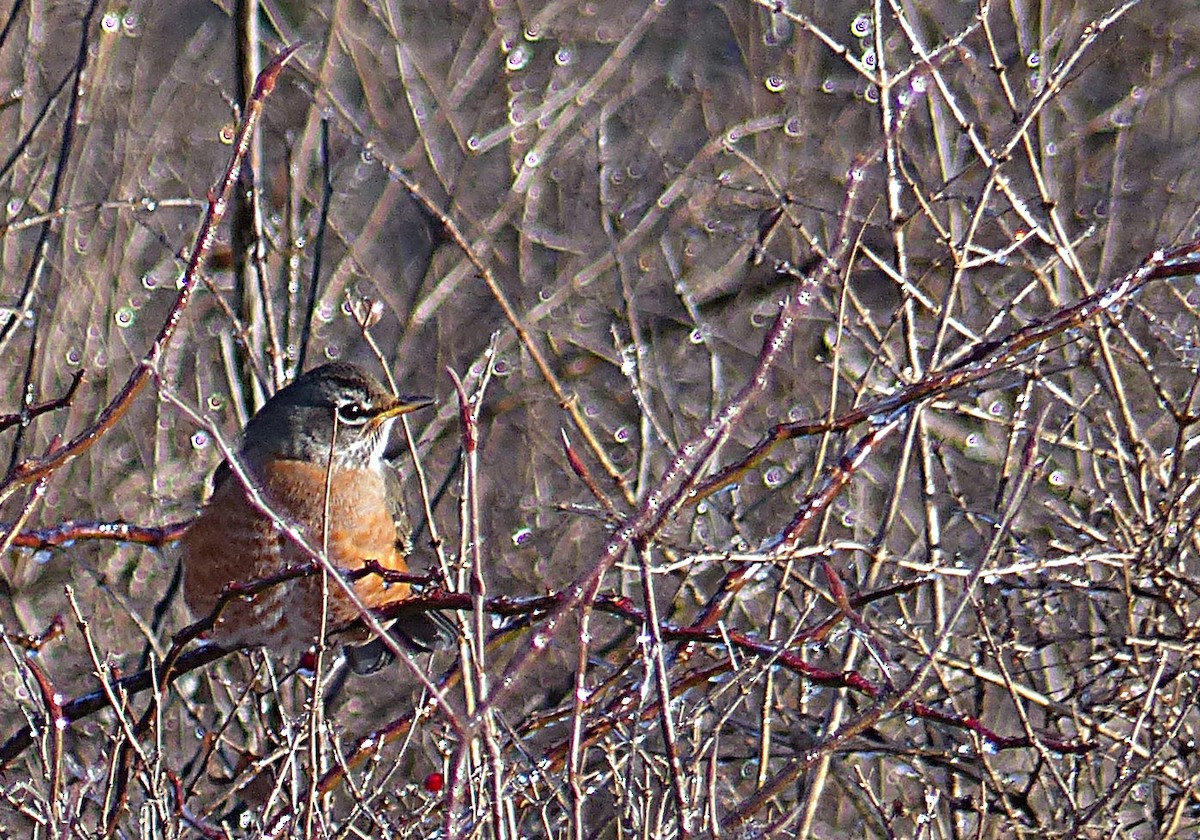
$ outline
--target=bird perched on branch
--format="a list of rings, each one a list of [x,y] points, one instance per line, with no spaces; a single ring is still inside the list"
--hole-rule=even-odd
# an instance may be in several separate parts
[[[251,586],[255,594],[228,598],[208,636],[225,647],[263,646],[283,655],[298,655],[313,645],[321,631],[324,600],[321,566],[311,551],[325,551],[329,561],[350,579],[357,598],[368,608],[384,607],[411,597],[409,583],[384,579],[387,572],[406,573],[410,531],[395,476],[383,456],[392,422],[400,416],[432,403],[423,397],[394,397],[380,382],[355,365],[335,362],[309,371],[275,394],[247,424],[236,460],[245,481],[224,461],[214,474],[213,492],[206,507],[181,538],[185,601],[198,616],[210,615],[228,586]],[[389,632],[414,652],[446,648],[457,638],[453,625],[437,613],[415,613],[398,618]],[[392,660],[385,644],[359,627],[342,633],[351,667],[359,673],[371,673]],[[361,612],[336,581],[328,580],[325,625],[330,634],[354,624]],[[288,530],[294,527],[303,535],[307,549]]]

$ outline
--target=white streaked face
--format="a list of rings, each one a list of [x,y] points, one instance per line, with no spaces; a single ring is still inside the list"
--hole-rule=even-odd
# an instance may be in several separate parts
[[[381,470],[383,455],[387,445],[394,416],[379,415],[379,406],[373,405],[365,393],[350,395],[338,404],[334,412],[334,433],[338,442],[335,450],[338,456],[334,465],[341,467],[361,467],[365,465],[374,470]]]

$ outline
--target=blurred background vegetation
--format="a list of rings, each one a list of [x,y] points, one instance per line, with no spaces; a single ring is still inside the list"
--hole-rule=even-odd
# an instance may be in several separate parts
[[[476,545],[488,597],[555,593],[601,565],[601,550],[752,375],[780,306],[814,278],[813,300],[707,474],[735,463],[778,422],[833,419],[874,403],[1089,295],[1164,247],[1196,236],[1200,12],[1192,2],[689,0],[430,2],[63,3],[11,0],[0,19],[0,403],[8,476],[0,487],[0,615],[10,654],[0,672],[4,735],[47,712],[20,642],[63,615],[66,629],[35,660],[66,699],[98,689],[97,664],[127,675],[158,659],[190,617],[173,589],[178,559],[169,538],[202,504],[205,480],[250,413],[299,369],[348,358],[440,402],[412,425],[440,544],[434,547],[410,453],[394,442],[418,532],[416,567],[448,569],[450,590],[467,587]],[[1200,288],[1182,280],[1152,285],[1078,329],[1063,330],[975,383],[907,402],[899,415],[796,436],[712,496],[678,508],[602,576],[601,591],[633,606],[550,623],[534,608],[464,626],[492,634],[482,678],[477,647],[422,663],[459,709],[505,685],[484,727],[465,736],[440,713],[397,726],[421,701],[419,683],[401,667],[312,700],[314,679],[261,652],[235,654],[177,681],[140,745],[124,806],[113,809],[115,755],[149,701],[144,694],[36,742],[0,778],[0,822],[12,836],[259,836],[559,836],[1188,837],[1200,822],[1197,692],[1197,406]],[[32,494],[15,467],[89,427],[132,375],[162,325],[258,68],[285,45],[305,42],[279,78],[203,281],[151,383],[119,421]],[[81,538],[49,549],[17,535],[78,521],[159,527],[160,546]],[[479,399],[478,478],[466,486],[451,369]],[[312,782],[389,723],[402,732],[318,796]],[[818,504],[809,499],[885,418],[899,421],[842,471],[847,484]],[[719,619],[686,651],[673,640],[723,596]],[[31,418],[22,410],[64,394],[78,372],[85,378],[67,406]],[[802,509],[816,517],[797,546],[776,543]],[[503,682],[505,663],[534,637],[540,654]],[[599,492],[568,466],[564,432]],[[633,617],[654,602],[657,632]]]

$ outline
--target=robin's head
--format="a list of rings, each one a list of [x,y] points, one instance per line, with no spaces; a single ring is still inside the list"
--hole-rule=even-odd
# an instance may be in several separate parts
[[[324,464],[328,461],[332,444],[334,466],[346,468],[365,468],[377,463],[382,456],[392,422],[401,415],[431,404],[432,400],[422,397],[395,397],[377,380],[358,367],[348,363],[332,363],[309,371],[275,394],[248,423],[243,436],[242,451],[247,458],[282,457]]]

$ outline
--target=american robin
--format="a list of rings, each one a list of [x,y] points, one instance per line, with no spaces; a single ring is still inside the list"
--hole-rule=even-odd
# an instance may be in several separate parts
[[[382,458],[391,426],[397,417],[430,404],[428,398],[392,396],[376,379],[352,364],[333,363],[309,371],[275,394],[250,420],[242,436],[238,460],[273,519],[251,501],[251,493],[224,461],[214,474],[212,495],[206,507],[182,537],[185,600],[197,616],[209,615],[228,584],[257,582],[315,561],[280,525],[277,518],[300,527],[311,547],[324,548],[331,563],[352,576],[354,592],[366,606],[376,608],[406,599],[411,593],[407,583],[385,581],[376,573],[352,574],[372,561],[388,571],[407,572],[409,530],[394,473]],[[321,630],[322,585],[320,572],[279,583],[247,598],[229,600],[209,635],[214,642],[229,647],[262,646],[285,655],[297,655],[312,646]],[[455,641],[454,626],[433,612],[400,617],[390,632],[414,651],[441,649]],[[366,674],[391,661],[385,645],[376,638],[360,646],[345,645],[353,670]],[[340,586],[329,582],[327,627],[331,630],[351,624],[359,613]],[[349,642],[364,642],[366,630],[344,634]]]

